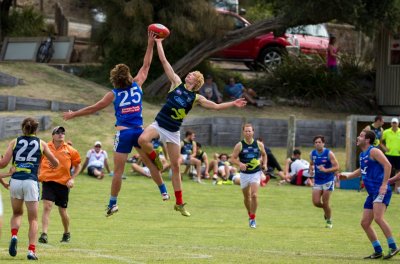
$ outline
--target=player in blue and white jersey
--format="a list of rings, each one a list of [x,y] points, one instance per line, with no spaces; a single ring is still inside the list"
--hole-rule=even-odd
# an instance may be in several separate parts
[[[388,259],[397,254],[400,250],[397,246],[392,234],[391,228],[384,218],[384,214],[390,203],[392,192],[388,184],[391,171],[391,164],[380,149],[373,146],[376,138],[374,131],[363,130],[357,138],[357,144],[361,151],[359,158],[360,167],[356,170],[348,175],[344,174],[340,174],[340,179],[344,180],[361,176],[365,186],[368,195],[364,204],[364,210],[361,222],[361,225],[370,241],[374,249],[374,253],[364,259],[374,259],[381,258]],[[374,220],[377,223],[386,237],[389,248],[389,253],[383,257],[383,251],[375,230],[371,225]]]
[[[312,194],[312,201],[315,206],[324,210],[324,217],[326,221],[326,228],[333,228],[331,217],[330,197],[334,189],[335,172],[339,170],[339,165],[333,152],[325,147],[325,139],[323,135],[319,135],[314,137],[313,141],[315,148],[310,154],[310,164],[309,173],[312,178],[314,175],[314,184]]]
[[[115,125],[116,131],[114,143],[114,175],[111,187],[111,193],[109,203],[107,208],[106,217],[118,212],[117,197],[120,191],[122,183],[122,178],[127,158],[133,147],[135,148],[140,155],[142,160],[150,170],[153,179],[158,186],[163,199],[168,201],[169,197],[167,190],[160,173],[140,147],[137,140],[143,131],[142,102],[143,93],[141,87],[147,78],[153,55],[154,40],[155,36],[154,33],[148,32],[148,43],[142,66],[135,77],[131,76],[129,67],[124,64],[118,64],[110,71],[110,80],[115,89],[106,94],[101,100],[94,104],[76,111],[64,112],[64,120],[68,120],[77,117],[92,114],[104,108],[113,103],[115,111],[116,122]]]

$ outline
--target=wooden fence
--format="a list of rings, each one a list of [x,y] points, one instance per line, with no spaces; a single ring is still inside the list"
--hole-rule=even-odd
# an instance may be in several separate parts
[[[8,116],[4,116],[6,117],[0,117],[0,140],[21,135],[22,135],[22,132],[21,127],[22,121],[27,117]],[[50,129],[51,125],[51,117],[47,116],[36,116],[33,118],[36,118],[39,122],[39,126],[38,130],[44,131],[45,130]]]
[[[271,147],[286,147],[288,138],[288,120],[282,119],[247,118],[229,117],[207,117],[201,118],[186,119],[182,125],[181,136],[184,137],[186,131],[190,129],[196,133],[196,141],[208,146],[234,146],[242,137],[242,125],[247,122],[252,123],[255,129],[255,138],[262,137],[266,146]],[[326,140],[326,147],[345,147],[346,133],[346,121],[308,120],[295,120],[296,127],[295,146],[313,146],[312,138],[316,135],[324,135]]]
[[[63,102],[40,99],[21,97],[9,96],[0,96],[0,111],[4,111],[27,110],[43,110],[60,111],[77,110],[81,108],[87,106],[82,104],[68,103]]]

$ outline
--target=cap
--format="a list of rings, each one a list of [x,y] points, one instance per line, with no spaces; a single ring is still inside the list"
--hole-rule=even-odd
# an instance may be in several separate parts
[[[398,125],[399,121],[398,118],[392,118],[391,123],[397,123]]]
[[[63,132],[65,132],[65,128],[61,126],[57,126],[55,127],[54,127],[52,131],[52,135],[56,134],[57,131],[60,130]]]
[[[208,74],[207,74],[205,79],[212,79],[212,75]]]
[[[100,145],[101,147],[102,145],[100,141],[96,141],[94,144],[94,146]]]

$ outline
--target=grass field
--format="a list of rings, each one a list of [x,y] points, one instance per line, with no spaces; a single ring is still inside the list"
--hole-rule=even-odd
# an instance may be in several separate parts
[[[61,245],[62,227],[57,210],[53,209],[49,230],[49,245],[39,244],[37,250],[41,263],[359,263],[365,263],[361,258],[373,252],[372,248],[359,223],[366,194],[354,191],[336,190],[332,197],[334,229],[326,229],[321,209],[314,208],[311,203],[311,190],[305,187],[277,186],[277,180],[272,180],[266,188],[260,188],[256,230],[250,230],[239,186],[216,186],[208,182],[202,185],[193,182],[184,177],[184,199],[192,216],[187,219],[173,210],[174,200],[163,202],[155,184],[147,178],[136,176],[127,171],[119,199],[120,212],[108,218],[105,217],[105,209],[109,196],[111,180],[109,176],[100,181],[81,174],[70,194],[69,212],[71,219],[71,243]],[[43,65],[12,63],[0,63],[0,71],[13,74],[24,79],[27,84],[13,88],[1,87],[0,94],[41,98],[45,95],[49,99],[92,104],[101,98],[107,89]],[[113,127],[114,117],[110,106],[99,114],[64,122],[59,113],[22,111],[0,114],[28,116],[47,114],[52,117],[52,126],[63,125],[67,131],[66,139],[71,139],[83,157],[96,140],[102,141],[112,160]],[[295,113],[297,118],[315,119],[320,118],[343,119],[345,114],[329,113],[302,108],[271,107],[262,110],[248,107],[240,111],[228,110],[217,115],[236,115],[260,117],[283,118]],[[4,209],[3,230],[0,240],[0,263],[20,263],[26,260],[27,246],[27,219],[25,215],[19,235],[19,252],[16,258],[8,256],[8,245],[10,233],[9,221],[11,214],[8,190],[2,189]],[[394,195],[386,218],[392,225],[395,237],[399,240],[399,202],[400,196]],[[144,103],[144,119],[148,125],[161,106]],[[287,150],[282,148],[272,148],[278,159],[282,164]],[[333,149],[343,168],[345,161],[345,149]],[[231,152],[232,148],[221,149],[206,147],[207,152]],[[50,131],[39,131],[38,136],[45,140],[50,140]],[[0,153],[4,152],[8,143],[9,139],[0,141]],[[191,117],[204,114],[204,109],[198,108],[191,113]],[[167,188],[173,193],[170,180],[166,176]],[[382,233],[378,231],[382,244],[387,247]],[[306,158],[309,148],[302,148]]]
[[[184,178],[184,197],[192,216],[188,218],[182,216],[173,210],[174,200],[163,202],[154,183],[149,179],[128,173],[119,197],[120,212],[108,218],[104,215],[109,193],[111,176],[101,181],[81,174],[70,196],[69,212],[71,219],[71,243],[61,245],[62,227],[57,210],[53,210],[49,230],[49,244],[45,245],[39,244],[37,250],[41,263],[323,263],[363,263],[362,258],[372,252],[371,246],[359,225],[365,193],[356,191],[336,190],[332,197],[332,202],[334,225],[333,229],[326,229],[322,211],[312,206],[310,189],[306,187],[284,186],[277,186],[276,180],[271,180],[268,186],[259,190],[259,208],[257,214],[257,230],[250,229],[239,186],[213,185],[209,182],[201,185]],[[18,263],[26,258],[27,248],[27,220],[25,216],[19,236],[19,253],[15,259],[8,255],[9,224],[10,210],[8,192],[2,190],[5,207],[5,221],[3,235],[0,244],[0,263]],[[399,210],[400,196],[395,195],[387,214],[387,219],[392,225],[395,237],[399,239]],[[377,232],[386,249],[386,244],[382,232]],[[168,189],[172,191],[171,182],[166,178]]]

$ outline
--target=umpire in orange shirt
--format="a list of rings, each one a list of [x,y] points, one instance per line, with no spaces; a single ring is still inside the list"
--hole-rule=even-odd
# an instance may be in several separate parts
[[[57,126],[52,131],[52,141],[48,142],[48,146],[50,150],[59,161],[59,166],[55,169],[50,167],[49,161],[45,157],[42,161],[40,169],[39,180],[42,184],[42,197],[43,203],[42,226],[42,232],[38,242],[43,243],[48,243],[48,238],[47,234],[49,222],[49,218],[53,203],[58,207],[64,229],[64,233],[60,242],[70,242],[69,217],[67,211],[69,191],[74,185],[74,180],[80,171],[81,165],[81,159],[77,150],[65,142],[65,128],[61,126]],[[71,168],[73,172],[71,176]]]

